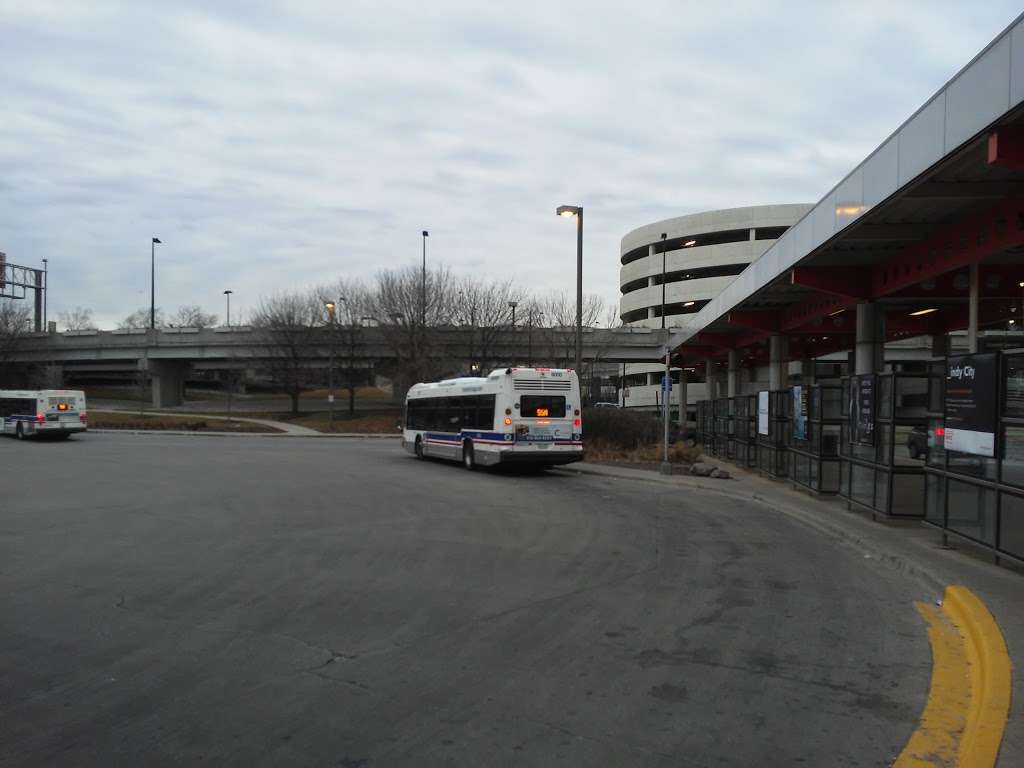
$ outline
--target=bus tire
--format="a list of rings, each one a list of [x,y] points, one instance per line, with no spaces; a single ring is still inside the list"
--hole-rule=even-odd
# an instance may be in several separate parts
[[[25,440],[26,436],[24,432],[23,424],[19,422],[16,427],[16,438],[20,440]]]
[[[462,460],[463,465],[467,470],[472,471],[476,469],[474,450],[472,442],[468,440],[463,443]]]
[[[424,451],[423,444],[421,436],[417,436],[415,440],[414,447],[414,451],[416,458],[424,461],[426,457]]]

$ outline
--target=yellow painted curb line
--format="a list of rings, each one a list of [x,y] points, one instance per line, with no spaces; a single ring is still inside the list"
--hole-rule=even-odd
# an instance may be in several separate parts
[[[983,602],[964,586],[951,586],[946,589],[944,607],[965,637],[970,670],[972,695],[967,714],[967,722],[958,753],[958,764],[966,768],[995,766],[1010,706],[1011,665],[1005,641],[994,619]]]
[[[949,586],[946,591],[943,610],[919,602],[915,605],[927,623],[933,658],[932,676],[927,703],[920,724],[893,765],[897,768],[928,766],[960,766],[964,768],[990,768],[995,765],[1009,711],[1011,667],[1004,639],[995,621],[981,600],[963,586]]]

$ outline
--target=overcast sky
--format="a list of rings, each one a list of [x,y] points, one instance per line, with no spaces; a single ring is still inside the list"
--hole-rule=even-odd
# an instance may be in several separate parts
[[[572,289],[575,271],[573,224],[553,216],[560,202],[585,205],[585,290],[618,298],[619,240],[629,229],[658,219],[711,208],[786,202],[815,202],[1016,17],[1020,1],[755,2],[529,3],[336,1],[325,3],[0,1],[4,64],[0,68],[0,247],[14,263],[51,262],[50,316],[75,305],[91,307],[104,328],[149,302],[149,242],[158,235],[158,305],[171,309],[191,302],[223,315],[223,289],[235,290],[233,308],[250,309],[261,295],[420,261],[420,230],[429,229],[428,259],[464,273],[514,279],[527,289]]]

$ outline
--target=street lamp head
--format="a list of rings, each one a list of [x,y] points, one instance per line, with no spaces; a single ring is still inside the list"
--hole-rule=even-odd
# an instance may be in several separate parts
[[[334,302],[327,301],[329,302],[325,302],[325,307],[328,312],[329,313],[333,314],[336,306]]]
[[[226,295],[230,295],[233,294],[233,291],[229,289],[225,290],[222,292]]]
[[[162,242],[159,238],[155,237],[152,238],[152,243],[155,244],[162,244]]]
[[[663,232],[660,236],[661,240],[663,241],[667,239],[667,233]]]
[[[565,205],[561,205],[556,210],[556,215],[567,218],[576,216],[580,214],[582,210],[581,206]]]
[[[428,237],[429,236],[429,232],[427,230],[423,230],[422,232],[422,236],[424,237]]]
[[[508,306],[514,309],[518,306],[518,302],[516,301],[508,301]]]

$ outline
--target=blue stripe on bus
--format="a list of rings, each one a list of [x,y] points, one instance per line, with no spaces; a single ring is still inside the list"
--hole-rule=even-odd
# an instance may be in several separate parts
[[[504,442],[511,442],[511,439],[506,440],[506,433],[482,431],[476,430],[466,430],[456,433],[425,432],[426,439],[438,442],[460,443],[463,439],[467,437],[480,440],[490,440]]]

